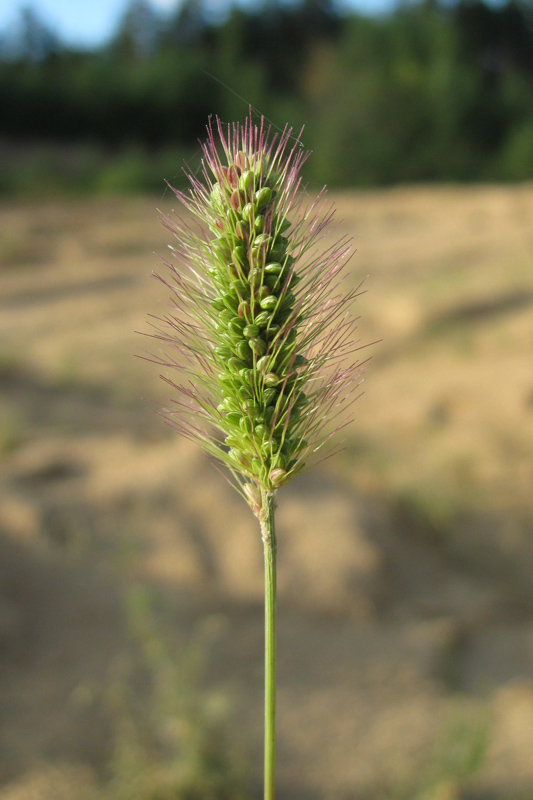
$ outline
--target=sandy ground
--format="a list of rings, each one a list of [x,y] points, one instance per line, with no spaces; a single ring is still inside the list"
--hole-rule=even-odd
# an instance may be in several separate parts
[[[367,349],[373,360],[343,453],[283,490],[279,498],[279,800],[401,800],[530,800],[533,796],[533,366],[533,186],[516,187],[414,188],[336,196],[341,233],[351,233],[356,247],[349,279],[368,290],[358,301],[361,343],[383,340]],[[157,221],[156,206],[169,211],[172,200],[163,198],[2,205],[0,249],[0,800],[76,800],[109,781],[117,731],[116,689],[126,684],[138,619],[129,606],[139,587],[149,588],[182,676],[180,686],[222,724],[247,774],[248,796],[260,797],[262,730],[262,554],[256,522],[240,499],[194,447],[178,439],[153,412],[166,392],[154,366],[133,357],[144,348],[148,313],[158,313],[167,298],[150,275],[170,240]],[[159,709],[160,725],[177,712]]]

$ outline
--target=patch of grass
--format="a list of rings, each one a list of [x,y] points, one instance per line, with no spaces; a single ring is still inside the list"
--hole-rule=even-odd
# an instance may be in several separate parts
[[[484,709],[469,713],[462,710],[456,710],[419,767],[416,778],[397,781],[396,785],[376,794],[376,800],[466,800],[471,781],[481,769],[485,761],[490,740],[491,725],[489,713]]]
[[[451,497],[444,492],[440,493],[423,488],[419,491],[405,491],[395,497],[392,501],[393,515],[397,526],[409,536],[416,539],[439,543],[447,540],[447,533],[456,522],[459,510]]]
[[[471,719],[458,715],[444,731],[437,743],[429,763],[424,771],[421,790],[413,796],[417,800],[458,800],[465,795],[465,788],[468,783],[482,767],[486,756],[490,735],[490,725],[486,715]]]
[[[137,658],[123,660],[118,666],[116,679],[109,698],[115,721],[115,750],[109,766],[111,777],[96,795],[89,795],[88,800],[244,800],[245,795],[242,765],[227,741],[224,729],[226,707],[224,698],[200,691],[198,681],[206,646],[204,632],[200,631],[185,645],[173,646],[164,631],[162,619],[168,615],[163,607],[158,607],[162,600],[146,587],[138,586],[129,592],[126,605],[131,633],[136,644]]]
[[[0,407],[0,456],[6,455],[16,450],[22,444],[24,437],[24,420],[18,411],[8,406],[4,405]]]
[[[15,378],[21,374],[24,369],[24,362],[21,353],[20,355],[10,350],[0,350],[0,380],[4,380],[6,381],[12,378]]]
[[[38,264],[50,259],[53,251],[49,243],[45,243],[41,240],[37,239],[25,231],[20,233],[5,232],[0,235],[0,267],[3,268],[17,267]]]

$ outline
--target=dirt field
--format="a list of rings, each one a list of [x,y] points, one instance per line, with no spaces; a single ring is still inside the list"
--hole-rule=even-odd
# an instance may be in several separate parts
[[[533,787],[533,185],[510,188],[411,188],[336,196],[341,232],[352,233],[356,249],[350,278],[368,290],[358,301],[361,342],[383,341],[369,348],[372,362],[343,453],[279,492],[279,800],[532,800]],[[260,797],[262,732],[262,553],[256,522],[237,495],[194,447],[178,439],[153,411],[167,394],[154,366],[133,356],[146,345],[139,332],[167,298],[150,275],[170,239],[157,221],[156,206],[167,212],[172,204],[169,197],[2,205],[0,248],[0,800],[217,800]]]

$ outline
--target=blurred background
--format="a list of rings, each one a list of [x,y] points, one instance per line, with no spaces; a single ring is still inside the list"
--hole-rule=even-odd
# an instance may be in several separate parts
[[[290,123],[313,153],[306,166],[309,199],[326,182],[338,208],[337,236],[349,233],[355,242],[349,281],[367,290],[357,301],[360,337],[372,361],[342,453],[279,492],[279,800],[533,800],[533,270],[533,7],[529,1],[504,3],[367,0],[242,1],[36,0],[30,5],[2,0],[0,18],[0,800],[252,800],[262,796],[262,551],[256,519],[196,448],[179,439],[155,413],[168,394],[155,366],[135,358],[144,348],[149,314],[163,314],[167,297],[151,275],[172,239],[156,218],[176,206],[164,181],[183,187],[183,159],[197,170],[208,115],[230,122],[264,114],[276,129]]]

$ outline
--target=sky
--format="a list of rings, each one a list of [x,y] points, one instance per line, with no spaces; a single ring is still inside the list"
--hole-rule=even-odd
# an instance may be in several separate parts
[[[21,9],[30,6],[35,10],[40,18],[69,45],[93,46],[105,42],[114,31],[128,3],[128,0],[0,0],[0,32],[6,31],[9,27],[15,25]],[[395,0],[341,0],[339,7],[356,8],[364,12],[382,12],[394,5]],[[163,12],[175,9],[181,0],[152,0],[152,5]],[[229,4],[229,0],[209,0],[209,5],[215,14]],[[254,0],[240,0],[240,5],[252,7]]]

